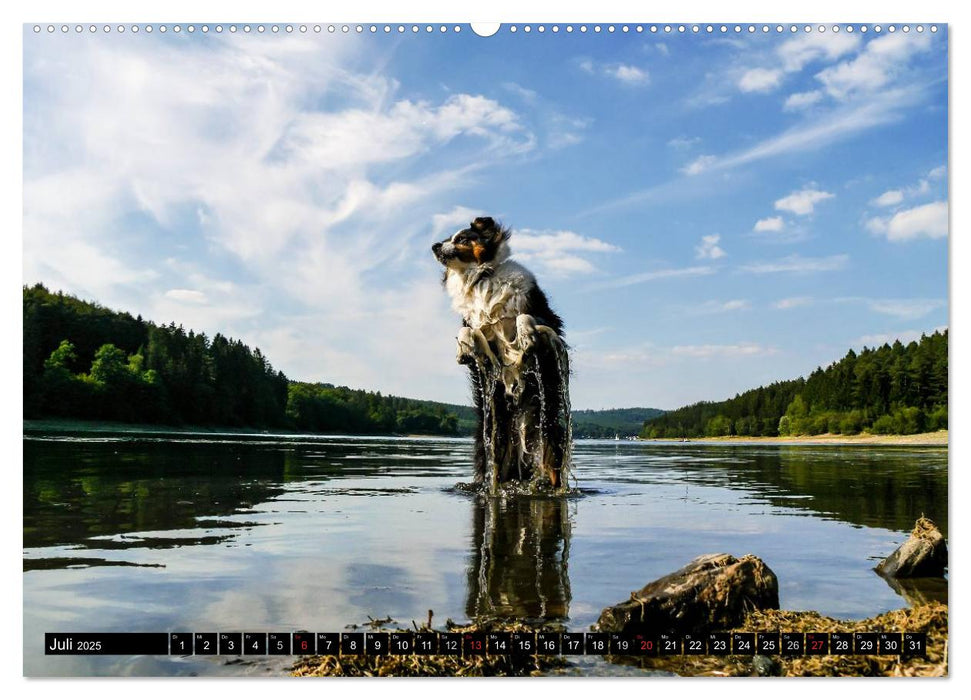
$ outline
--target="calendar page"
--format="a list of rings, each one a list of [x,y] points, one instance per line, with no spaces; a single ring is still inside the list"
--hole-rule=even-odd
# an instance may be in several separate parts
[[[87,22],[23,24],[23,675],[31,677],[145,676],[636,677],[948,676],[949,31],[947,22],[785,23]]]

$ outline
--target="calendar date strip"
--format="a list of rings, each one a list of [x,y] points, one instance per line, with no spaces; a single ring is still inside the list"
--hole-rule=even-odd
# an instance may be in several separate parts
[[[355,632],[351,633],[261,632],[79,633],[45,633],[45,655],[166,655],[229,656],[318,655],[349,656],[411,655],[447,655],[469,657],[479,655],[589,655],[666,656],[694,655],[711,656],[744,655],[787,656],[820,655],[868,655],[927,656],[926,633],[872,632],[863,633],[771,632],[721,632],[676,635],[670,634],[555,632]]]

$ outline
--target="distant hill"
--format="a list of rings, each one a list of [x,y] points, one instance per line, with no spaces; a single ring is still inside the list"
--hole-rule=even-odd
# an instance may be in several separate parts
[[[603,410],[574,410],[572,413],[574,438],[612,438],[616,436],[625,437],[638,436],[645,422],[662,415],[664,411],[654,408],[635,407]]]
[[[851,349],[843,358],[825,368],[818,368],[807,377],[779,382],[744,392],[726,401],[698,403],[671,411],[647,421],[639,434],[646,438],[668,438],[729,436],[759,436],[875,433],[880,434],[909,434],[948,428],[948,334],[946,330],[921,337],[905,346],[899,341],[876,348],[865,348],[858,354]]]

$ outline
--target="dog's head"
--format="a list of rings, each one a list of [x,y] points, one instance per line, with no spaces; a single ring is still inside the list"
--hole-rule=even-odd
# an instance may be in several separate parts
[[[510,232],[490,217],[478,217],[471,222],[470,226],[457,232],[449,238],[432,246],[432,250],[437,260],[447,268],[462,270],[471,265],[478,265],[499,262],[508,255],[508,247],[506,243]]]

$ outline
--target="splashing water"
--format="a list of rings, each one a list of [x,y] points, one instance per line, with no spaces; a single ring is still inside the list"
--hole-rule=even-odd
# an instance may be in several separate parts
[[[482,484],[493,494],[511,495],[515,493],[539,494],[553,491],[544,463],[558,472],[560,485],[556,492],[561,493],[568,489],[570,477],[577,483],[572,460],[572,425],[569,392],[569,358],[566,346],[557,338],[546,344],[545,351],[550,352],[555,363],[555,376],[544,376],[543,364],[538,353],[531,354],[521,369],[518,380],[522,386],[535,386],[537,390],[518,394],[514,397],[507,396],[501,368],[479,363],[480,377],[479,390],[483,408],[483,442],[486,473]],[[552,407],[547,391],[554,385],[556,393]],[[554,435],[548,434],[548,427],[556,426]],[[500,420],[508,420],[510,425],[500,426]],[[506,402],[500,407],[496,405],[497,401]],[[549,374],[552,368],[547,364],[546,370]],[[552,409],[557,415],[549,415]]]

